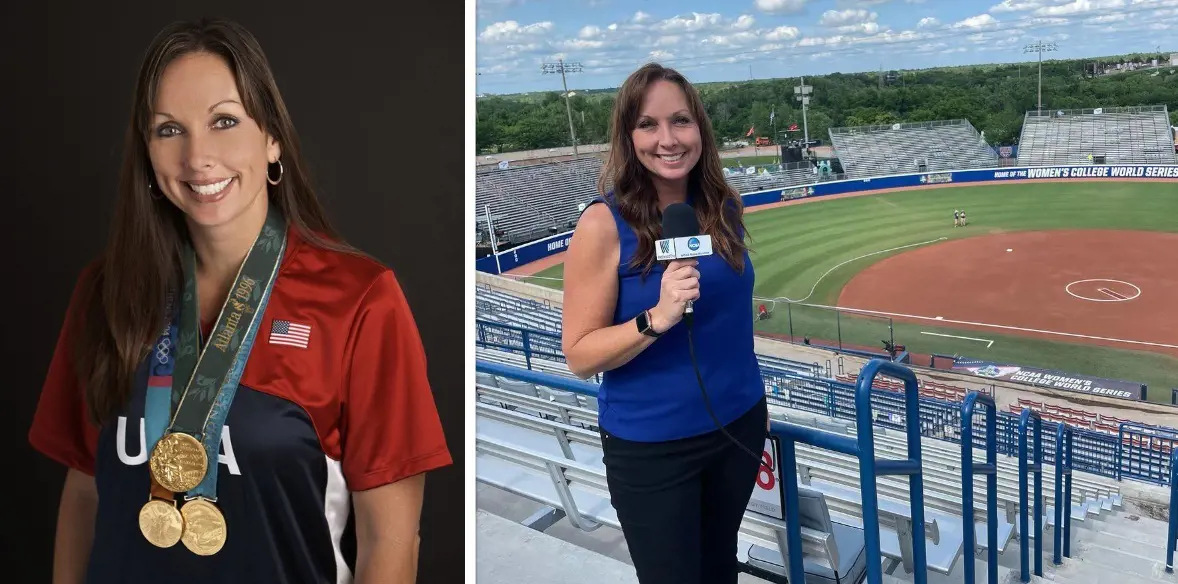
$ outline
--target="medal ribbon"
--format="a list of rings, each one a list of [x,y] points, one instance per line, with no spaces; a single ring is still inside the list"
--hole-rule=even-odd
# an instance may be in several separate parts
[[[195,252],[190,246],[185,248],[183,298],[154,351],[146,395],[145,416],[146,445],[150,453],[165,433],[177,432],[191,435],[202,443],[208,460],[207,472],[199,485],[187,494],[186,499],[201,497],[215,501],[221,432],[267,304],[286,244],[286,225],[278,209],[271,205],[266,221],[240,269],[208,342],[200,349],[199,307],[195,279]]]

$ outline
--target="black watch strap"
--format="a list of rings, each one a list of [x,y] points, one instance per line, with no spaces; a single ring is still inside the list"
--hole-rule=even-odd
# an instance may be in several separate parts
[[[645,310],[636,316],[636,322],[639,332],[647,336],[657,338],[663,335],[655,331],[652,326],[650,316],[649,310]]]

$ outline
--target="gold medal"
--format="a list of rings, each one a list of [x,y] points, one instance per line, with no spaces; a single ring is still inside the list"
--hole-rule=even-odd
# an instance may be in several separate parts
[[[167,548],[174,546],[181,538],[183,531],[183,517],[170,493],[152,479],[148,502],[141,509],[139,513],[139,527],[144,536],[149,542],[158,547]]]
[[[182,493],[193,489],[200,484],[206,474],[208,462],[204,446],[192,436],[182,433],[172,432],[160,439],[151,453],[149,464],[152,475],[159,484],[173,493]]]
[[[197,555],[208,556],[215,554],[220,551],[227,539],[227,526],[224,516],[214,503],[202,498],[198,498],[186,503],[180,510],[184,521],[184,528],[180,539],[188,549]]]
[[[152,499],[143,506],[139,513],[139,527],[145,538],[152,544],[161,548],[168,548],[174,546],[181,538],[184,526],[182,514],[173,503],[157,499]]]

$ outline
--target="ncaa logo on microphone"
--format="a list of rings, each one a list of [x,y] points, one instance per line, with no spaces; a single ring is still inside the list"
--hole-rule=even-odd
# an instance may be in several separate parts
[[[700,247],[700,240],[696,237],[691,237],[688,241],[688,248],[692,251],[698,251]]]

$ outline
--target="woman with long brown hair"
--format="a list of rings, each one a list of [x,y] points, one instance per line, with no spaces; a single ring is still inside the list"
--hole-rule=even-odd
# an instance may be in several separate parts
[[[700,96],[679,72],[651,63],[632,73],[618,92],[611,121],[610,149],[599,186],[601,196],[585,209],[572,238],[564,268],[563,347],[570,370],[584,379],[600,372],[599,417],[608,485],[639,580],[643,583],[736,583],[737,532],[755,483],[769,420],[764,389],[754,351],[751,308],[754,273],[744,240],[741,198],[725,181],[713,133]],[[654,243],[661,236],[661,212],[675,202],[692,206],[703,234],[711,236],[715,255],[665,263],[656,261]],[[694,322],[682,323],[687,302],[693,302]]]
[[[125,142],[113,224],[105,253],[83,272],[70,303],[30,433],[32,446],[68,467],[59,509],[53,573],[55,583],[351,582],[413,582],[416,573],[419,523],[425,472],[452,463],[426,376],[425,356],[413,317],[392,271],[341,241],[316,198],[293,124],[257,39],[238,24],[220,19],[168,25],[152,41],[139,70]]]

